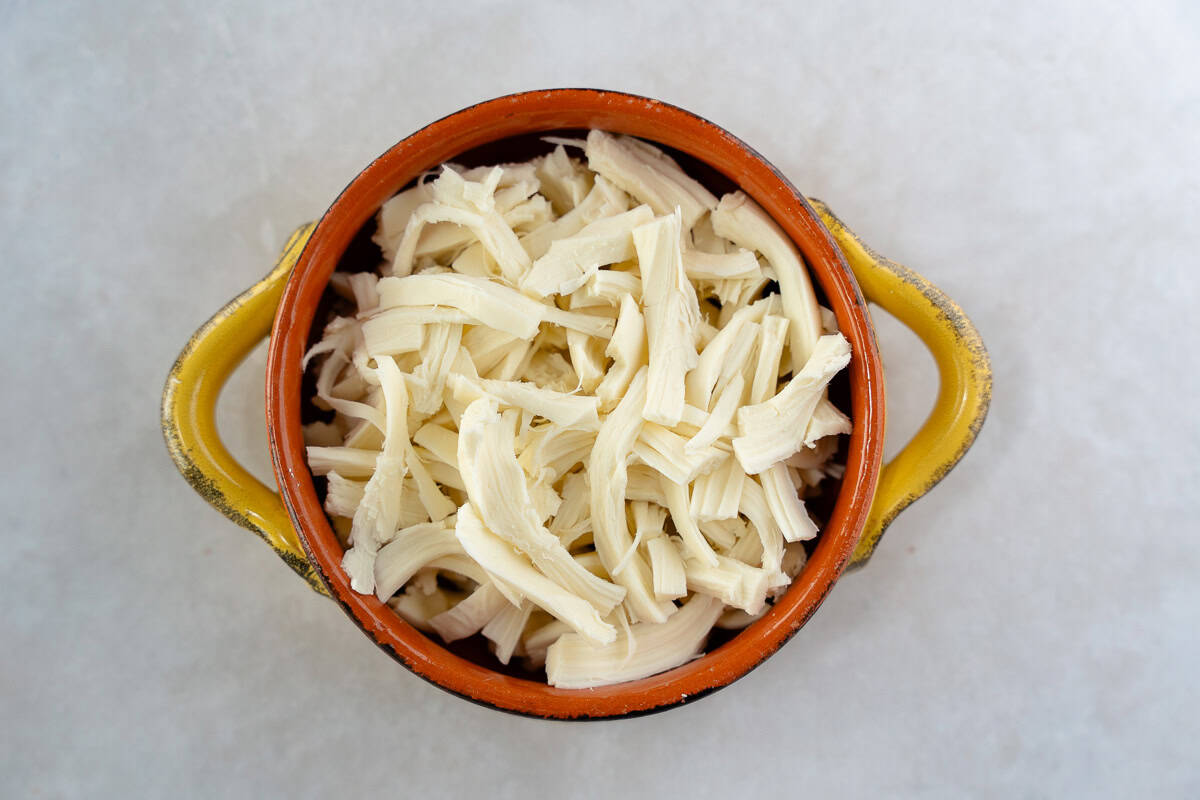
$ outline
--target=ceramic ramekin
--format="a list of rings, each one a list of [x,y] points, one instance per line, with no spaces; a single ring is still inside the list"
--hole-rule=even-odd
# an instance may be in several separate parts
[[[891,519],[945,476],[972,443],[988,410],[991,378],[986,351],[974,327],[955,303],[915,273],[870,251],[819,202],[809,201],[753,149],[713,123],[669,104],[616,91],[562,89],[521,93],[480,103],[437,121],[399,142],[367,167],[345,189],[317,224],[297,229],[272,273],[220,311],[192,337],[171,371],[163,397],[163,428],[173,459],[192,486],[230,519],[264,537],[316,590],[332,597],[373,641],[415,673],[464,698],[507,711],[547,718],[592,719],[652,712],[690,702],[741,677],[774,652],[807,621],[847,566],[865,563]],[[327,281],[353,238],[387,198],[424,172],[465,152],[510,138],[587,127],[629,134],[673,148],[720,173],[756,200],[796,243],[853,350],[849,376],[850,415],[855,425],[849,438],[845,475],[829,517],[803,571],[769,613],[725,643],[685,665],[650,678],[598,689],[566,690],[500,673],[456,655],[409,625],[376,598],[352,592],[340,565],[343,550],[323,511],[305,457],[301,423],[301,361]],[[877,303],[915,331],[932,351],[942,381],[932,414],[913,440],[885,467],[882,462],[886,409],[883,374],[867,300]],[[225,450],[215,429],[216,397],[231,371],[270,332],[266,388],[266,418],[279,495],[252,477]]]

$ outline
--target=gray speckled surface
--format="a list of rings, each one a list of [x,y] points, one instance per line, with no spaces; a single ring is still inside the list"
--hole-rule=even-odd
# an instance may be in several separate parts
[[[800,11],[787,2],[702,11],[696,3],[596,4],[580,15],[557,3],[461,4],[450,13],[390,2],[348,10],[332,3],[286,12],[269,3],[16,3],[0,7],[0,226],[4,256],[2,489],[9,518],[1,554],[0,792],[3,796],[534,796],[729,797],[733,791],[801,797],[1194,797],[1200,794],[1197,612],[1200,608],[1198,379],[1196,223],[1200,216],[1200,18],[1190,3],[994,3],[986,11],[919,3],[852,3]],[[408,675],[285,568],[263,544],[210,511],[175,474],[158,433],[158,393],[175,352],[214,309],[265,272],[291,227],[318,214],[364,163],[423,123],[490,95],[553,85],[607,86],[657,96],[705,115],[754,144],[807,192],[823,198],[876,249],[929,275],[974,316],[991,350],[997,383],[991,417],[970,457],[932,494],[900,517],[867,569],[846,579],[800,636],[747,679],[693,706],[637,721],[559,725],[504,716],[457,700]],[[891,393],[892,446],[918,426],[934,390],[932,364],[910,333],[879,319]],[[260,353],[231,384],[220,413],[228,439],[256,470],[266,473]]]

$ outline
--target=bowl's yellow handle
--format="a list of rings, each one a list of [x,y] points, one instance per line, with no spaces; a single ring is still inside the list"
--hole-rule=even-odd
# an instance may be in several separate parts
[[[865,527],[849,566],[861,566],[869,559],[886,528],[902,510],[933,488],[954,467],[973,443],[985,419],[990,401],[992,378],[988,355],[977,330],[958,305],[920,275],[873,252],[819,201],[811,201],[845,256],[866,298],[882,307],[915,332],[933,355],[940,377],[939,393],[929,417],[913,439],[883,468]]]
[[[225,448],[216,429],[215,409],[219,393],[232,372],[269,333],[287,279],[314,227],[311,223],[294,231],[272,272],[221,309],[191,337],[169,373],[163,395],[162,428],[171,457],[187,481],[208,502],[233,522],[258,534],[319,593],[327,593],[303,551],[287,511],[277,493],[251,475]]]

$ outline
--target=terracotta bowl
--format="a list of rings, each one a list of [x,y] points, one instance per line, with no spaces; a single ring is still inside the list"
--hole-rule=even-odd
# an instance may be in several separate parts
[[[914,275],[864,249],[823,207],[820,214],[772,165],[747,145],[711,122],[666,103],[616,92],[566,89],[522,93],[481,103],[434,122],[396,144],[356,176],[314,227],[301,230],[273,275],[214,318],[181,355],[164,401],[164,426],[171,449],[186,477],[231,518],[262,533],[317,589],[326,591],[383,650],[420,676],[461,697],[507,711],[552,718],[601,718],[651,712],[693,701],[745,675],[787,641],[816,610],[848,564],[866,528],[872,537],[860,554],[864,559],[891,517],[927,489],[966,451],[986,411],[988,379],[986,356],[971,325],[952,302]],[[453,652],[409,625],[379,599],[354,593],[340,566],[343,549],[325,514],[305,457],[301,411],[306,405],[300,359],[322,319],[319,310],[329,279],[385,201],[424,172],[448,160],[481,162],[531,154],[542,134],[590,128],[633,135],[667,147],[685,161],[685,168],[721,191],[735,185],[755,199],[794,241],[853,351],[846,382],[849,414],[855,426],[845,446],[845,475],[803,571],[764,617],[688,664],[650,678],[596,689],[566,690],[497,670]],[[920,313],[954,348],[949,357],[959,373],[931,419],[939,434],[924,446],[938,461],[934,469],[898,471],[883,505],[875,495],[881,474],[885,421],[884,380],[872,322],[849,257],[877,271],[871,276],[925,303]],[[221,356],[197,354],[214,335],[256,302],[267,308],[283,287],[271,333],[266,380],[266,412],[270,446],[279,489],[291,523],[264,505],[273,501],[223,463],[224,449],[204,440],[208,429],[192,434],[179,418],[201,412],[180,404],[205,405],[179,388],[190,380],[223,383]],[[211,377],[188,377],[189,363],[206,359]],[[304,549],[295,551],[295,533]]]

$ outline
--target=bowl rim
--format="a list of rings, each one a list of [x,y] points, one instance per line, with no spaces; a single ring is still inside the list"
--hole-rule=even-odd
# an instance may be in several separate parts
[[[594,719],[647,714],[691,702],[739,679],[780,648],[815,612],[843,571],[865,524],[882,463],[885,410],[882,365],[866,303],[840,249],[805,198],[769,161],[740,139],[702,117],[665,102],[617,91],[567,88],[521,92],[478,103],[437,120],[398,142],[364,168],[338,196],[317,224],[285,286],[271,334],[266,375],[266,417],[271,456],[280,491],[306,553],[333,599],[376,644],[415,674],[460,697],[504,711],[541,718]],[[339,564],[343,551],[321,506],[306,459],[301,421],[301,360],[321,296],[348,243],[385,200],[422,173],[480,145],[523,134],[574,128],[598,128],[636,136],[680,150],[718,170],[761,205],[799,248],[812,277],[819,283],[853,351],[849,370],[853,431],[850,436],[845,474],[833,511],[800,575],[766,615],[717,648],[677,668],[644,679],[593,689],[562,689],[493,671],[456,655],[403,620],[376,597],[355,594]]]

